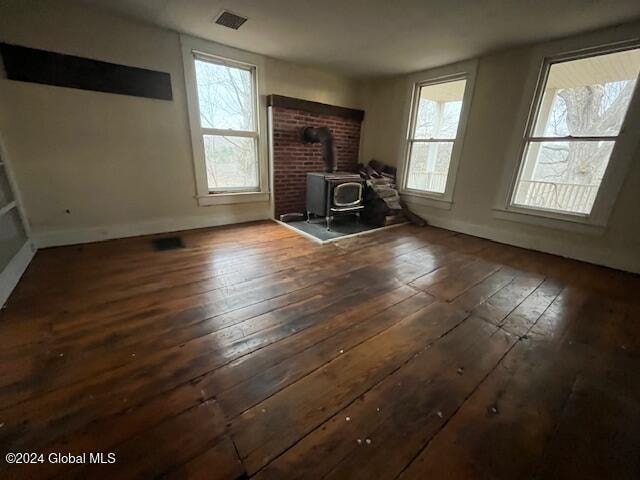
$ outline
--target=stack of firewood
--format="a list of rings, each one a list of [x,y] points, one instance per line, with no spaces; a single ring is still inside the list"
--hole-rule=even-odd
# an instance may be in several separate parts
[[[365,191],[364,201],[365,207],[362,213],[363,220],[369,224],[377,226],[387,226],[403,222],[408,220],[417,225],[423,226],[427,223],[420,217],[410,212],[400,197],[396,184],[396,168],[372,159],[367,165],[358,164],[359,174],[366,180],[367,187]]]

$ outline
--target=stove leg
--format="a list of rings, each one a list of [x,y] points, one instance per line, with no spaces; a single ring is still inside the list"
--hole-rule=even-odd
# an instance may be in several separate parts
[[[332,216],[326,216],[326,219],[327,231],[331,231],[331,222],[333,218]]]
[[[356,222],[359,226],[360,222],[360,212],[358,211],[355,213],[356,217]]]
[[[311,212],[307,211],[307,218],[306,223],[310,223],[311,216]]]

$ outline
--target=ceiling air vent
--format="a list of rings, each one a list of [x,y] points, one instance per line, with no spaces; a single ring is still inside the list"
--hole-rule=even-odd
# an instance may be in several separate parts
[[[247,18],[238,15],[225,10],[216,18],[215,23],[235,30],[239,29],[242,25],[246,22]]]

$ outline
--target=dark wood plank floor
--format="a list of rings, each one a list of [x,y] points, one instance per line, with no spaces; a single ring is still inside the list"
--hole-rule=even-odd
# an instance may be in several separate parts
[[[640,478],[640,280],[637,276],[437,229],[406,226],[320,246],[271,221],[182,233],[186,249],[157,252],[150,247],[150,237],[39,251],[0,319],[0,443],[3,452],[44,453],[44,463],[12,466],[0,459],[1,478],[123,478],[396,479]],[[49,453],[115,452],[114,465],[51,463]]]

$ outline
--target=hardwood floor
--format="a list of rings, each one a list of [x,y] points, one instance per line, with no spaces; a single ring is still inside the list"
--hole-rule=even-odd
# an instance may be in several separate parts
[[[3,452],[44,453],[43,463],[12,465],[0,460],[0,478],[128,478],[389,479],[640,478],[640,277],[438,229],[406,226],[320,246],[275,223],[262,222],[182,233],[186,249],[156,252],[146,237],[40,251],[0,316],[0,443]],[[115,452],[114,464],[53,463],[49,453]]]

